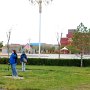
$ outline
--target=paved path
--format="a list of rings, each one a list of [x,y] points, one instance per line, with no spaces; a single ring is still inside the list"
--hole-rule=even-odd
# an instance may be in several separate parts
[[[59,54],[40,54],[40,57],[39,54],[27,54],[27,57],[30,58],[40,58],[38,57],[43,58],[51,58],[56,59],[54,58],[58,59],[59,58]],[[78,54],[60,54],[60,58],[69,59],[80,59],[80,55]],[[1,58],[6,57],[8,57],[8,54],[0,54],[0,56]],[[90,59],[90,55],[84,55],[83,58]],[[20,57],[20,55],[22,54],[18,53],[18,57]]]
[[[60,58],[69,59],[80,59],[80,55],[79,54],[75,55],[77,54],[60,54]],[[42,54],[41,53],[40,58],[51,58],[56,59],[54,58],[58,59],[59,58],[59,54]],[[39,54],[31,54],[29,55],[30,54],[26,55],[30,58],[39,58]],[[83,58],[89,59],[90,57],[90,55],[84,55]]]

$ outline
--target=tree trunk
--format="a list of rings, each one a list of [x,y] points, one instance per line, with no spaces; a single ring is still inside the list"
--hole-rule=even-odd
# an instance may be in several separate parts
[[[83,64],[83,53],[81,51],[81,65],[80,65],[82,68]]]

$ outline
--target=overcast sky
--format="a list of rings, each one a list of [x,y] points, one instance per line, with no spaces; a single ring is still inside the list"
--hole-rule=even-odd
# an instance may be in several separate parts
[[[82,22],[83,22],[83,24],[89,28],[90,28],[90,0],[53,0],[53,2],[48,5],[43,4],[41,18],[41,43],[44,43],[57,44],[57,32],[58,32],[60,36],[60,33],[63,33],[63,38],[65,35],[68,31],[68,29],[73,29],[77,28],[78,25]],[[34,42],[39,42],[39,15],[38,4],[33,5],[28,1],[30,0],[0,0],[0,41],[3,41],[5,45],[7,42],[7,37],[6,32],[9,32],[10,29],[12,29],[11,32],[11,36],[10,43],[25,44],[29,42],[29,38],[31,43]]]

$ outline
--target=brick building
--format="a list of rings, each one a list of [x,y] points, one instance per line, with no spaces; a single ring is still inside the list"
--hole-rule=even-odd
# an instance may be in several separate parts
[[[76,29],[68,29],[68,34],[66,34],[66,37],[62,38],[61,38],[60,42],[62,47],[66,47],[67,45],[71,45],[73,36],[73,32],[74,33]],[[65,53],[63,54],[68,53],[71,51],[67,50],[62,50],[61,48],[61,53]]]
[[[60,40],[61,46],[65,46],[70,45],[72,41],[73,33],[76,29],[68,29],[68,35],[67,33],[65,38],[61,38],[61,42]]]

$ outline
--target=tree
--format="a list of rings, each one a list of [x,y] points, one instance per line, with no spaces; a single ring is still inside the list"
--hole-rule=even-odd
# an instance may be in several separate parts
[[[79,25],[74,33],[73,38],[73,43],[75,47],[76,45],[76,48],[80,50],[81,62],[81,68],[83,65],[83,57],[84,53],[88,50],[90,50],[90,29],[87,29],[87,27],[85,27],[83,23],[79,23],[81,24]]]
[[[9,44],[11,33],[11,32],[10,30],[7,34],[6,32],[7,36],[7,45],[8,55],[8,59],[9,57]]]
[[[67,47],[71,54],[80,53],[80,49],[79,51],[74,45],[68,45]]]
[[[0,41],[0,48],[4,47],[3,46],[3,41]]]

